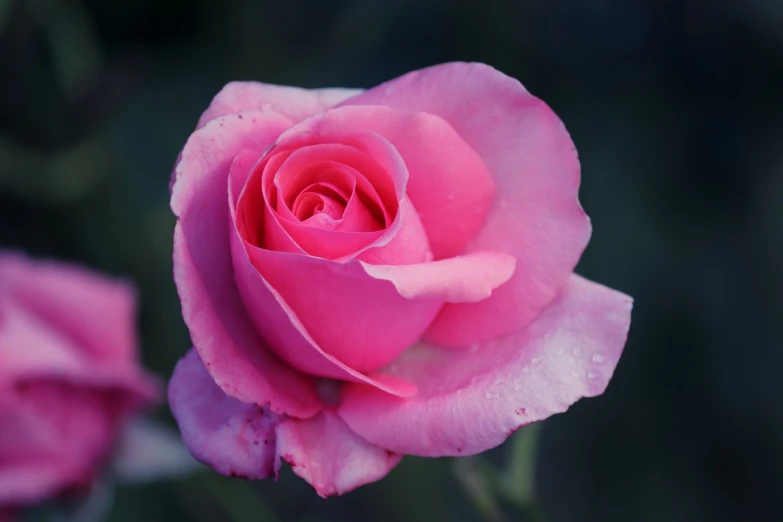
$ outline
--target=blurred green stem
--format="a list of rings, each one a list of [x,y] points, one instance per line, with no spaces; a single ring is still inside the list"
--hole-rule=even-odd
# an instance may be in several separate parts
[[[454,472],[476,509],[487,522],[507,522],[498,502],[496,492],[497,470],[480,456],[461,458],[454,461]]]
[[[511,451],[509,463],[500,480],[501,493],[511,502],[523,510],[534,505],[535,493],[534,489],[535,458],[540,427],[539,423],[534,423],[526,426],[519,430],[510,441]]]
[[[268,505],[252,490],[248,481],[220,476],[212,472],[205,472],[199,476],[199,480],[233,522],[277,522],[277,518]]]
[[[477,511],[489,522],[505,522],[506,518],[501,507],[503,501],[513,505],[522,516],[519,520],[523,522],[543,522],[544,518],[535,501],[534,486],[535,458],[539,429],[539,424],[533,424],[523,428],[509,440],[509,454],[508,465],[501,471],[480,456],[476,456],[457,459],[454,464],[455,474]]]

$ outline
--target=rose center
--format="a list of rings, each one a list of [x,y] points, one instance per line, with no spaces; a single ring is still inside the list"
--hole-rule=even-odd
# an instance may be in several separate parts
[[[342,219],[347,203],[346,198],[342,195],[333,187],[326,183],[314,183],[298,194],[295,199],[291,207],[292,214],[301,222],[316,225],[316,223],[311,223],[311,220],[323,220],[338,221]]]

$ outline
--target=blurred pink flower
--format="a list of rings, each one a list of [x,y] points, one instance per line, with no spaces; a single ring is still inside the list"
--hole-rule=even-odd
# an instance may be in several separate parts
[[[23,507],[65,493],[87,489],[100,472],[131,415],[152,404],[158,395],[159,383],[139,367],[135,320],[135,294],[131,285],[59,262],[32,260],[20,254],[0,252],[0,508]]]
[[[591,233],[590,221],[578,202],[580,171],[575,147],[558,116],[517,81],[483,64],[451,63],[413,72],[367,91],[336,89],[309,90],[250,82],[231,82],[216,96],[182,150],[173,175],[171,207],[178,219],[174,236],[174,276],[195,350],[181,359],[169,387],[170,402],[185,441],[195,456],[224,474],[260,479],[277,473],[282,459],[324,496],[339,494],[384,476],[406,454],[435,457],[475,454],[499,445],[518,427],[563,411],[581,397],[598,395],[606,388],[626,341],[632,301],[630,297],[572,274]]]

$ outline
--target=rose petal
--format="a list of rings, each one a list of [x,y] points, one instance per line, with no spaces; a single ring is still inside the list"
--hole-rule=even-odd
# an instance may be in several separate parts
[[[369,193],[369,197],[376,200],[379,208],[384,208],[374,188],[359,169],[365,172],[378,169],[379,165],[373,165],[370,157],[351,147],[331,144],[304,147],[291,153],[274,174],[276,182],[286,183],[287,179],[295,176],[300,184],[308,183],[312,180],[323,179],[316,176],[324,172],[317,168],[327,162],[337,163],[337,172],[328,170],[335,176],[339,173],[341,181],[358,185],[357,190]],[[326,229],[278,217],[287,213],[280,203],[282,189],[278,191],[278,210],[275,217],[265,224],[265,230],[282,226],[289,236],[307,253],[328,259],[335,259],[350,255],[361,250],[382,236],[385,232],[377,226],[371,231],[356,231],[350,227],[356,223],[356,217],[344,223],[349,226],[344,230],[336,225],[333,229]],[[395,214],[399,203],[392,185],[388,185],[385,200]],[[244,208],[252,212],[258,198],[252,198]],[[262,247],[277,251],[276,245],[265,243]],[[286,186],[285,189],[300,190],[297,186],[292,187]],[[249,186],[250,190],[257,190],[252,182]],[[313,177],[306,177],[311,170]]]
[[[492,252],[480,252],[432,262],[407,265],[377,265],[362,263],[366,272],[374,278],[390,281],[401,295],[407,299],[426,298],[435,299],[446,302],[474,302],[488,298],[494,290],[509,280],[514,272],[515,259],[507,254]]]
[[[139,408],[149,404],[158,398],[160,384],[155,377],[145,374],[136,361],[135,335],[128,331],[132,327],[132,289],[126,285],[74,266],[45,261],[33,261],[20,254],[0,253],[0,371],[0,381],[9,383],[38,378],[45,378],[105,389],[121,390]],[[41,284],[50,283],[51,298],[47,299]],[[114,325],[118,330],[110,331],[102,322],[105,314],[107,325]],[[90,316],[76,315],[73,311],[79,311]]]
[[[243,403],[226,395],[214,382],[194,350],[190,350],[178,363],[173,373],[169,386],[169,399],[171,410],[179,426],[183,441],[196,459],[210,466],[221,474],[252,479],[261,479],[273,476],[275,465],[275,426],[283,417],[261,409],[257,405]]]
[[[406,194],[417,209],[431,246],[435,260],[458,255],[482,227],[494,194],[494,184],[481,159],[444,120],[431,114],[396,110],[388,107],[346,106],[317,115],[293,127],[280,138],[302,132],[311,132],[326,140],[340,141],[348,134],[359,131],[370,131],[380,134],[394,146],[402,157],[409,172]]]
[[[0,438],[0,504],[16,503],[25,504],[41,501],[65,488],[90,482],[102,461],[107,457],[114,440],[117,427],[123,425],[128,416],[136,411],[138,405],[123,389],[96,391],[90,387],[51,379],[37,379],[33,381],[0,384],[0,416],[3,420]]]
[[[252,404],[245,404],[227,396],[216,385],[192,349],[178,363],[169,386],[169,397],[171,408],[180,428],[184,442],[196,458],[222,474],[250,479],[263,479],[277,473],[281,458],[290,464],[296,473],[314,486],[320,495],[326,496],[344,493],[361,485],[380,479],[399,462],[401,456],[373,446],[352,433],[334,412],[325,411],[309,420],[290,419],[264,410]]]
[[[288,185],[300,178],[302,173],[308,173],[308,167],[326,161],[342,163],[358,173],[355,178],[357,190],[382,209],[387,222],[396,216],[400,202],[404,195],[408,174],[404,163],[392,146],[384,138],[372,133],[356,133],[338,143],[321,143],[320,138],[299,133],[295,137],[281,140],[277,148],[271,150],[250,177],[237,204],[238,225],[241,236],[257,246],[272,250],[294,252],[302,249],[311,255],[331,259],[350,258],[372,246],[386,244],[400,225],[389,226],[386,231],[358,232],[324,230],[279,218],[280,211],[268,212],[280,197],[279,192],[288,190]],[[266,215],[272,218],[264,220],[259,218],[262,208],[267,209]],[[263,207],[259,197],[259,190],[265,194]],[[263,235],[256,230],[263,220]],[[320,178],[306,178],[306,184]],[[278,191],[276,198],[271,196],[272,191]],[[263,236],[263,245],[257,240]]]
[[[312,278],[303,275],[303,267],[298,265],[304,260],[314,260],[318,259],[289,254],[265,251],[243,242],[238,233],[233,232],[231,245],[236,279],[247,310],[264,337],[282,358],[293,367],[308,374],[348,381],[361,382],[397,396],[407,397],[415,395],[417,388],[403,379],[389,380],[377,380],[374,376],[361,373],[362,368],[351,365],[322,349],[287,302],[274,285],[263,278],[251,261],[248,251],[264,254],[292,256],[293,261],[288,264],[288,275],[280,275],[284,279],[301,281],[300,290],[307,291],[306,285],[312,285]],[[319,298],[313,298],[308,304],[309,316],[318,316],[316,310],[322,310]],[[286,273],[286,267],[277,265],[272,273],[277,275],[279,269]],[[339,313],[333,312],[320,317],[325,320]],[[324,289],[316,287],[314,294],[318,295]],[[321,260],[336,266],[345,266]],[[296,277],[289,277],[292,272]],[[343,315],[343,322],[348,319]],[[308,295],[302,297],[307,301]]]
[[[272,110],[288,117],[295,122],[300,121],[312,115],[362,92],[360,89],[325,88],[326,89],[307,89],[254,82],[230,82],[215,96],[208,109],[204,112],[199,121],[198,128],[202,127],[208,122],[221,116],[252,110]]]
[[[39,502],[57,493],[63,484],[62,464],[52,459],[40,462],[29,461],[17,464],[4,463],[0,471],[0,503],[7,504],[26,504]],[[76,480],[76,476],[66,476],[66,480]]]
[[[289,363],[306,373],[343,380],[363,382],[398,396],[411,396],[416,394],[416,387],[401,379],[386,379],[379,375],[366,375],[351,368],[322,350],[307,332],[300,320],[281,296],[259,273],[250,261],[248,250],[255,248],[243,242],[235,228],[231,233],[231,250],[236,282],[239,286],[241,295],[258,329]],[[247,180],[254,167],[254,154],[246,151],[237,156],[231,167],[229,183],[229,203],[231,219],[236,220],[237,189]]]
[[[282,423],[277,426],[277,452],[279,457],[290,465],[295,473],[312,485],[320,496],[325,497],[343,494],[365,484],[380,480],[401,461],[402,455],[390,452],[370,444],[352,432],[338,415],[326,409],[320,415],[304,421],[295,420]]]
[[[273,252],[244,244],[251,264],[276,298],[272,301],[260,291],[260,287],[245,279],[240,285],[240,290],[250,314],[278,354],[290,364],[302,371],[328,377],[341,378],[313,361],[313,356],[302,348],[303,344],[297,337],[312,339],[307,342],[348,367],[361,372],[374,371],[389,363],[418,339],[440,309],[441,301],[430,299],[408,300],[401,296],[390,282],[373,278],[367,274],[359,262],[354,261],[342,264],[331,261],[281,252]],[[273,302],[279,304],[275,310],[284,308],[290,321],[271,321]],[[297,325],[295,329],[289,328],[292,321]],[[252,275],[251,271],[244,271],[243,275]],[[235,250],[234,259],[240,257]]]
[[[181,300],[183,317],[189,329],[194,347],[215,381],[228,395],[247,403],[270,404],[272,411],[303,418],[315,415],[321,408],[312,380],[290,369],[269,352],[246,312],[237,290],[233,274],[229,240],[230,234],[227,187],[230,167],[233,159],[243,151],[257,151],[259,156],[290,123],[289,119],[272,112],[251,111],[217,118],[192,134],[185,146],[176,169],[176,182],[173,188],[171,206],[178,219],[174,235],[174,278]]]
[[[121,390],[136,407],[140,408],[158,400],[160,384],[156,378],[143,372],[136,364],[108,364],[102,361],[96,362],[84,357],[83,351],[68,338],[34,315],[10,302],[5,302],[2,313],[2,327],[0,331],[0,380],[9,383],[35,379],[53,379],[101,389]]]
[[[0,253],[0,285],[5,285],[6,299],[12,300],[16,306],[24,309],[51,330],[55,330],[80,356],[96,363],[113,364],[135,364],[137,353],[137,342],[135,318],[135,291],[131,284],[106,277],[66,263],[32,260],[20,254]]]
[[[303,249],[292,237],[282,221],[292,222],[290,217],[271,210],[272,202],[277,199],[277,194],[262,199],[264,181],[268,190],[272,190],[271,174],[292,156],[298,145],[313,144],[313,137],[304,131],[287,138],[280,151],[270,151],[252,171],[244,171],[231,177],[244,182],[232,182],[233,204],[238,205],[235,223],[243,238],[253,245],[262,245],[267,249],[282,252],[305,253]],[[391,222],[383,233],[373,235],[370,242],[364,242],[364,236],[346,235],[344,244],[336,240],[334,235],[318,236],[324,232],[317,229],[305,231],[300,229],[301,235],[297,237],[304,243],[315,240],[311,236],[317,236],[332,248],[337,244],[342,250],[352,252],[336,260],[341,262],[357,256],[368,262],[375,260],[393,264],[415,263],[431,259],[431,254],[425,232],[414,208],[407,200],[397,201],[400,211],[394,216],[385,215],[386,220]],[[355,133],[336,146],[317,149],[337,154],[345,153],[346,149],[358,148],[384,167],[384,171],[391,174],[392,185],[383,189],[386,204],[380,205],[380,198],[373,203],[386,208],[394,205],[388,198],[398,198],[404,194],[407,172],[401,158],[385,139],[371,133]],[[366,193],[376,190],[372,186],[362,187],[367,181],[363,176],[356,176],[357,184]],[[244,187],[241,191],[241,206],[236,195],[236,189]],[[329,258],[331,250],[320,251],[322,257]],[[343,161],[351,161],[352,154],[340,156]],[[264,208],[264,217],[258,216],[258,208]],[[364,245],[356,250],[348,247]],[[264,170],[260,177],[258,171]],[[313,252],[319,253],[317,248]]]
[[[471,63],[449,63],[410,73],[346,100],[343,105],[385,105],[404,110],[428,112],[443,118],[482,159],[496,186],[496,196],[484,226],[465,251],[501,251],[517,258],[517,268],[511,280],[486,300],[475,303],[447,304],[426,336],[434,343],[453,346],[464,346],[516,331],[532,320],[554,297],[575,266],[590,237],[590,222],[578,202],[579,164],[573,144],[561,121],[542,101],[529,94],[519,82],[486,65]]]
[[[497,446],[519,427],[563,411],[582,397],[599,395],[605,390],[620,356],[628,333],[632,300],[623,294],[573,275],[556,298],[527,328],[501,339],[465,350],[456,350],[424,345],[411,350],[386,370],[418,384],[420,393],[413,399],[401,400],[362,386],[346,385],[338,412],[352,430],[373,444],[400,453],[434,457],[476,454]]]
[[[401,224],[399,229],[393,235],[388,243],[370,247],[357,255],[355,259],[372,264],[405,264],[431,261],[433,257],[427,236],[418,214],[418,213],[407,197],[400,203],[398,220]]]

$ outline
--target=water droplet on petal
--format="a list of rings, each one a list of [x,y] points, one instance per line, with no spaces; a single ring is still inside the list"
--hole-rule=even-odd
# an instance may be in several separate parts
[[[599,377],[599,374],[595,372],[590,372],[587,374],[587,378],[591,380],[593,380]]]
[[[581,354],[581,350],[578,346],[574,346],[572,349],[572,352],[574,356],[578,356]]]
[[[513,390],[516,391],[520,391],[522,388],[523,387],[519,384],[517,384],[513,386]],[[526,367],[525,369],[527,369]]]
[[[600,353],[597,353],[592,356],[591,360],[596,363],[603,363],[607,360],[606,356]]]
[[[533,365],[534,364],[539,364],[541,362],[541,358],[539,357],[533,357],[531,361]]]

